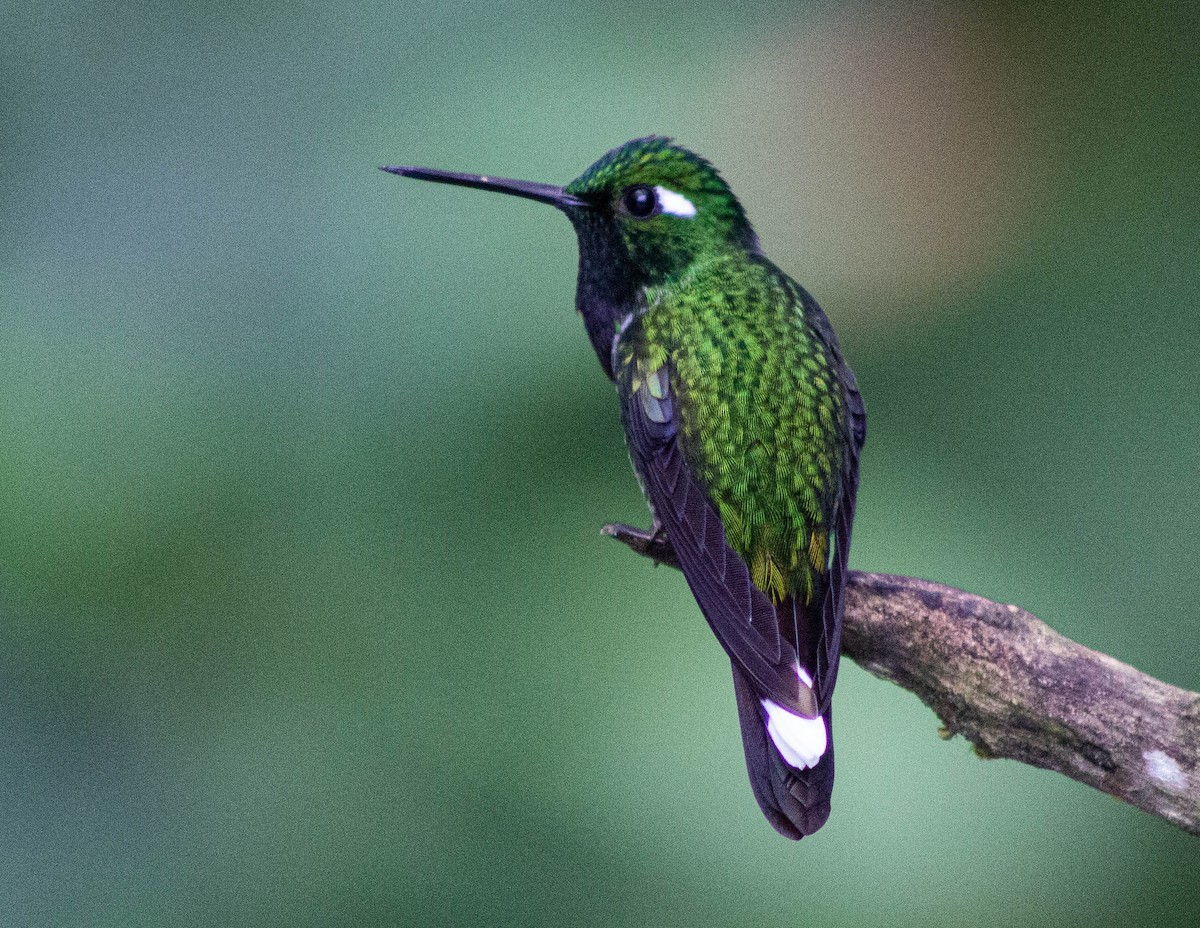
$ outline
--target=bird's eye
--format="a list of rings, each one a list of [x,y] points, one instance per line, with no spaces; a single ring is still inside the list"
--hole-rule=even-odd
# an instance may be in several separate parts
[[[636,218],[647,218],[655,212],[659,205],[655,190],[651,187],[644,185],[637,185],[628,189],[623,196],[623,205],[630,215]]]

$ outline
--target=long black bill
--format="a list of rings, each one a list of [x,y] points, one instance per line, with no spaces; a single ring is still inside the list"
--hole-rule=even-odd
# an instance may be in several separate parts
[[[430,181],[504,193],[550,204],[562,209],[586,207],[587,203],[564,192],[561,187],[546,184],[447,171],[418,167],[396,166],[383,166],[381,170],[395,174]]]

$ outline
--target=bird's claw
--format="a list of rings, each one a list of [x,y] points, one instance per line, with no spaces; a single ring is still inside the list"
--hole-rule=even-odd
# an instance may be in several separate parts
[[[664,528],[657,524],[651,532],[621,523],[605,524],[601,530],[602,534],[616,539],[638,553],[650,558],[657,564],[666,564],[678,567],[678,561]]]

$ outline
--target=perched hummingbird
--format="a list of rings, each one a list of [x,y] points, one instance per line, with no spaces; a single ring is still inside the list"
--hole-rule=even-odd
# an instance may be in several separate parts
[[[631,460],[653,515],[653,532],[639,533],[643,541],[672,548],[700,608],[731,661],[746,761],[756,799],[772,827],[797,840],[820,829],[829,816],[833,777],[831,698],[836,680],[860,450],[865,439],[865,406],[827,317],[811,296],[763,255],[742,206],[710,162],[660,136],[635,139],[609,152],[566,187],[414,167],[385,167],[389,173],[515,195],[553,205],[566,214],[576,230],[580,252],[576,304],[602,368],[617,387]]]

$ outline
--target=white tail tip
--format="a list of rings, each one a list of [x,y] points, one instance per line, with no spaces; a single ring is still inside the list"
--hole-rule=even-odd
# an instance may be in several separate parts
[[[792,713],[768,699],[763,699],[762,704],[768,715],[767,730],[778,751],[789,764],[799,770],[815,766],[827,749],[828,741],[824,720],[820,717],[809,719]]]
[[[816,765],[828,747],[828,736],[824,721],[821,717],[811,719],[797,715],[785,709],[770,699],[763,699],[762,704],[768,716],[767,730],[778,751],[789,764],[798,769],[806,769]],[[812,680],[809,674],[797,664],[796,671],[801,683],[811,688]]]

